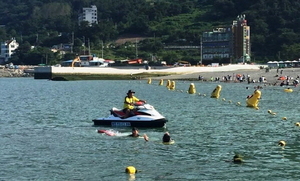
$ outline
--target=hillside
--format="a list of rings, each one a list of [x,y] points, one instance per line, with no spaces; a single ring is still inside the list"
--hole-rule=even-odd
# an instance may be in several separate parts
[[[143,37],[137,34],[125,34],[127,35],[123,35],[117,38],[118,39],[113,42],[117,45],[118,45],[118,46],[123,44],[127,42],[135,43],[139,42],[148,38],[149,37]]]
[[[300,2],[291,0],[255,0],[251,1],[241,0],[217,0],[213,1],[201,0],[123,0],[119,2],[112,0],[96,0],[92,2],[87,0],[77,1],[61,0],[47,1],[37,0],[33,1],[25,0],[17,3],[0,0],[0,25],[4,25],[0,29],[0,40],[4,41],[15,37],[21,45],[21,49],[17,53],[12,60],[17,63],[30,64],[37,64],[47,57],[48,62],[55,64],[63,59],[68,59],[81,51],[89,45],[93,52],[99,53],[102,42],[109,46],[112,42],[116,43],[115,49],[104,50],[108,57],[114,59],[134,56],[133,50],[127,49],[119,45],[125,41],[135,42],[136,37],[123,37],[128,34],[138,34],[139,40],[139,55],[146,59],[151,54],[155,54],[162,59],[171,62],[181,59],[197,62],[200,54],[196,51],[168,51],[164,50],[164,45],[198,45],[203,31],[210,31],[214,28],[228,26],[241,14],[245,14],[248,24],[251,28],[252,61],[266,62],[270,60],[291,60],[300,58],[300,29],[298,25],[300,21]],[[98,23],[91,26],[85,22],[78,24],[78,17],[84,7],[90,7],[93,3],[98,9]],[[73,54],[61,57],[48,51],[49,47],[60,44],[73,44]],[[30,46],[41,47],[34,52],[30,51]],[[143,37],[151,37],[146,39]]]

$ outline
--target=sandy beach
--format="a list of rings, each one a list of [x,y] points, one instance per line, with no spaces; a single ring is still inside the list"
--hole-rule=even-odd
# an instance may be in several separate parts
[[[188,80],[198,80],[199,76],[202,76],[203,80],[209,81],[218,77],[222,82],[222,77],[227,76],[225,77],[231,76],[232,81],[238,81],[236,77],[239,74],[243,76],[250,77],[255,82],[259,82],[260,77],[264,77],[264,83],[273,84],[277,83],[278,84],[283,81],[277,79],[282,76],[288,77],[287,76],[291,78],[290,84],[293,80],[300,76],[300,68],[295,68],[269,69],[267,72],[266,68],[269,66],[265,65],[248,65],[234,64],[230,65],[215,67],[176,67],[167,69],[159,70],[146,70],[152,72],[173,72],[173,75],[158,77],[152,77],[152,79],[179,80],[185,79]],[[123,70],[128,73],[133,70]],[[142,71],[145,72],[145,70]]]
[[[107,74],[130,75],[135,76],[135,74],[148,73],[151,79],[156,80],[162,79],[169,80],[198,80],[200,75],[204,81],[209,81],[214,80],[218,77],[222,81],[224,76],[228,77],[229,76],[231,77],[231,81],[238,81],[236,77],[238,74],[251,77],[254,82],[258,82],[260,77],[264,77],[264,83],[275,84],[283,81],[277,79],[281,76],[287,76],[291,77],[291,84],[293,79],[296,79],[300,74],[300,68],[296,68],[270,69],[267,72],[266,69],[267,65],[259,65],[257,64],[253,65],[233,64],[231,65],[222,66],[214,67],[202,67],[198,66],[184,67],[153,67],[147,70],[145,68],[137,67],[121,67],[117,68],[111,67],[102,67],[104,68],[91,67],[88,71],[92,74]],[[0,69],[0,77],[17,77],[24,76],[23,71],[11,69]],[[72,67],[64,67],[64,69],[70,69],[75,72],[80,72],[82,68],[78,67],[70,68]],[[172,75],[164,76],[155,76],[151,77],[151,74],[156,74],[167,73]]]
[[[231,76],[231,81],[238,81],[235,76],[238,74],[251,77],[251,80],[254,80],[254,82],[259,82],[260,77],[264,77],[264,83],[273,84],[277,83],[278,84],[283,81],[277,79],[281,76],[287,76],[291,78],[290,83],[300,75],[300,68],[289,68],[275,69],[277,68],[267,70],[265,69],[269,66],[265,65],[261,65],[257,64],[252,65],[248,64],[232,64],[230,65],[214,67],[199,67],[195,66],[189,67],[180,67],[158,68],[152,68],[148,70],[143,69],[128,69],[124,68],[120,69],[110,68],[108,67],[102,70],[101,69],[101,73],[105,74],[133,74],[131,75],[142,73],[161,73],[165,72],[173,74],[172,75],[156,77],[151,77],[151,79],[156,80],[164,79],[167,80],[198,80],[199,76],[202,76],[204,80],[209,81],[218,77],[222,82],[222,77],[227,76]]]

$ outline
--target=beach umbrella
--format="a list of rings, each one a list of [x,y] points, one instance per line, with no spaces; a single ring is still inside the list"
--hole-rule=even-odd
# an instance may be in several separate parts
[[[284,76],[282,76],[277,79],[279,80],[286,80],[286,77]]]

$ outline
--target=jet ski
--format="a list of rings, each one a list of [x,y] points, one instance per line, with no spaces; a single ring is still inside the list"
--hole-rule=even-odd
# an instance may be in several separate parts
[[[102,118],[93,119],[94,125],[99,125],[115,127],[165,127],[166,125],[167,119],[158,112],[152,105],[141,102],[136,102],[135,104],[135,108],[134,115],[132,115],[126,118],[122,118],[125,114],[122,109],[118,109],[114,107],[110,110],[110,114],[108,117]]]

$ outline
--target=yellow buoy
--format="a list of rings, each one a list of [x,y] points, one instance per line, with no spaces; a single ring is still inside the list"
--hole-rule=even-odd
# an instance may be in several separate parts
[[[239,102],[237,102],[237,105],[240,106],[242,104]]]
[[[163,79],[160,79],[159,85],[162,86],[164,83]]]
[[[217,100],[220,96],[220,93],[222,89],[222,86],[221,85],[217,85],[216,87],[211,94],[211,98],[217,98]]]
[[[247,107],[251,107],[256,108],[258,107],[259,101],[261,97],[261,91],[257,90],[255,90],[253,94],[247,98],[246,103],[247,103]]]
[[[151,84],[152,82],[151,78],[148,79],[148,84]]]
[[[174,90],[175,88],[175,81],[172,81],[170,86],[170,90]]]
[[[222,98],[222,101],[226,101],[226,99],[224,98]]]
[[[296,126],[300,127],[300,122],[296,122],[295,125]]]
[[[136,168],[132,166],[128,166],[127,168],[126,166],[125,172],[129,174],[135,174],[137,172]]]
[[[272,110],[268,110],[268,113],[272,115],[276,115],[276,113],[271,111]]]
[[[195,94],[196,93],[196,89],[194,83],[191,83],[189,87],[188,93],[191,94]]]
[[[283,90],[286,92],[293,92],[293,89],[289,88]]]
[[[282,140],[278,142],[278,145],[283,147],[286,146],[286,142]]]
[[[287,117],[282,117],[282,120],[287,120]]]
[[[168,80],[167,81],[166,87],[169,89],[171,84],[171,82],[172,81]]]

